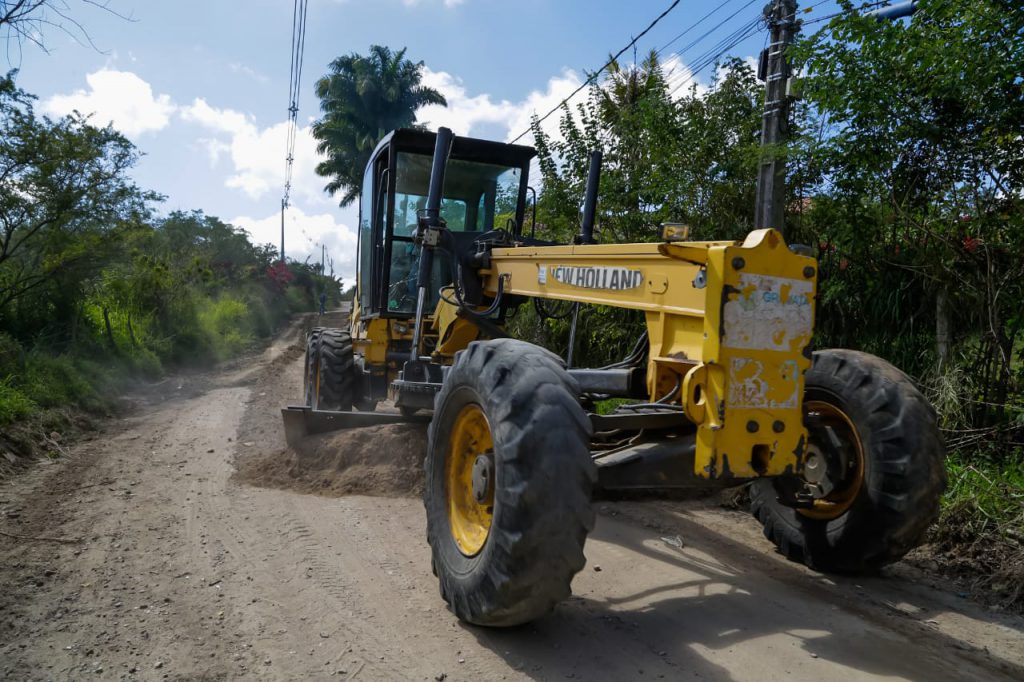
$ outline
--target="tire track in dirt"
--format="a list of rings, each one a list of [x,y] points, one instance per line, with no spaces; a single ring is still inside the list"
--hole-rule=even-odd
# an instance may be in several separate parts
[[[853,679],[1021,679],[1023,621],[985,613],[904,578],[845,579],[821,576],[777,558],[750,519],[696,503],[601,503],[597,525],[586,547],[588,566],[574,581],[575,596],[544,619],[510,631],[463,627],[446,609],[431,574],[422,503],[416,498],[352,496],[321,487],[316,495],[288,490],[288,467],[270,489],[245,485],[235,466],[285,453],[278,409],[301,392],[302,330],[298,325],[263,354],[204,378],[203,392],[163,402],[72,449],[72,456],[0,485],[1,526],[6,532],[81,540],[71,545],[0,539],[0,677],[7,679],[320,679],[411,680],[552,679]],[[340,436],[331,447],[372,447],[376,441]],[[303,463],[328,475],[341,458]],[[295,487],[308,492],[309,468],[296,472]],[[345,463],[377,454],[347,452]],[[397,434],[417,446],[415,434]]]
[[[697,549],[686,548],[687,560],[679,562],[659,551],[652,567],[650,544],[661,545],[657,536],[638,545],[636,537],[651,537],[651,528],[663,523],[672,536],[680,530],[674,515],[661,513],[657,504],[637,504],[646,511],[627,525],[606,516],[629,504],[608,504],[586,553],[591,563],[603,566],[601,574],[586,571],[575,580],[576,597],[539,623],[509,631],[436,627],[435,622],[452,625],[451,615],[439,607],[436,582],[429,574],[429,552],[422,539],[423,511],[417,500],[333,497],[348,491],[309,485],[311,470],[323,476],[346,475],[339,467],[374,456],[388,460],[392,441],[368,430],[312,438],[303,450],[287,454],[295,459],[278,462],[287,473],[270,484],[329,497],[287,496],[289,508],[306,521],[316,538],[312,550],[318,575],[350,575],[344,589],[357,589],[360,603],[371,605],[354,612],[386,636],[391,629],[409,632],[411,623],[420,622],[421,633],[396,652],[444,667],[452,662],[436,652],[456,650],[461,661],[456,673],[471,679],[506,673],[542,679],[575,675],[605,679],[622,679],[644,673],[674,677],[685,671],[712,678],[742,678],[760,667],[742,664],[755,658],[770,659],[781,646],[800,643],[798,650],[811,661],[826,657],[814,650],[828,651],[830,669],[866,679],[890,674],[909,679],[960,679],[979,662],[986,666],[994,662],[978,655],[950,666],[945,655],[910,638],[918,632],[890,632],[886,620],[873,611],[869,622],[848,615],[841,605],[851,597],[801,585],[802,569],[786,563],[762,576],[763,550],[753,552],[688,523],[684,532],[697,537]],[[720,641],[698,630],[710,620],[704,616],[682,622],[655,604],[688,604],[688,600],[726,605],[719,630],[738,633]],[[798,657],[786,666],[798,678],[819,676]],[[756,525],[748,517],[730,515],[719,531],[727,534],[740,517],[757,537]],[[684,649],[664,632],[692,632],[692,644]],[[832,643],[850,638],[850,649],[866,658],[862,665]],[[301,363],[297,360],[291,369],[293,395],[300,394]],[[633,590],[636,577],[645,577],[655,585],[647,590]],[[332,559],[323,547],[340,545],[351,549]],[[913,666],[906,665],[906,649],[917,648]],[[394,495],[397,491],[366,484],[365,489]],[[770,613],[785,614],[778,617],[759,615],[759,603]],[[323,449],[350,449],[325,458]],[[324,591],[333,591],[330,579],[319,580]],[[736,659],[728,654],[734,647],[747,652]],[[262,407],[265,418],[281,402]],[[385,435],[393,437],[396,427],[384,427]],[[554,642],[555,655],[542,642]],[[821,628],[821,610],[828,614]],[[606,581],[618,572],[619,581]],[[768,557],[769,568],[778,561]]]

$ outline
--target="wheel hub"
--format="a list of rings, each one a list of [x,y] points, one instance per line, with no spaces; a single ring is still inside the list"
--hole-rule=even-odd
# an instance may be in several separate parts
[[[482,550],[488,538],[493,516],[496,470],[493,442],[487,418],[479,405],[469,404],[462,408],[456,418],[450,433],[446,464],[446,489],[449,523],[452,536],[460,552],[469,557],[474,556]]]
[[[493,484],[494,462],[492,453],[485,453],[477,456],[473,466],[472,477],[472,489],[475,500],[481,504],[493,497]]]
[[[824,457],[816,446],[812,446],[808,448],[808,456],[804,468],[804,475],[808,482],[816,485],[820,485],[827,475],[827,468]]]
[[[803,475],[806,505],[799,508],[800,513],[810,517],[824,520],[835,518],[843,513],[853,504],[863,484],[864,472],[864,450],[859,435],[850,418],[837,405],[823,401],[809,401],[804,405],[808,412],[807,420],[810,437]]]

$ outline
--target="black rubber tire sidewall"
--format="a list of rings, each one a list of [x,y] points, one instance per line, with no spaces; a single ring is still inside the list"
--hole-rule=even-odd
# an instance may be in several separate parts
[[[582,548],[595,520],[590,498],[597,472],[589,453],[590,422],[577,400],[578,389],[558,357],[534,345],[510,339],[473,342],[467,350],[459,353],[436,399],[429,431],[424,499],[434,569],[439,578],[442,596],[459,619],[480,625],[507,626],[528,622],[550,611],[557,602],[569,597],[571,579],[586,564]],[[459,551],[451,535],[447,510],[445,458],[453,424],[463,407],[472,403],[480,405],[490,424],[496,461],[494,514],[488,540],[477,556],[467,557]]]
[[[849,509],[832,520],[813,519],[779,502],[772,480],[757,480],[751,486],[752,513],[763,523],[765,536],[774,542],[784,556],[821,570],[851,572],[871,571],[897,560],[921,541],[928,526],[938,517],[940,496],[945,486],[944,449],[933,409],[907,376],[880,358],[861,352],[835,349],[816,352],[812,368],[806,374],[805,400],[823,400],[834,403],[848,415],[857,429],[865,453],[863,486]]]
[[[351,411],[352,407],[355,381],[352,342],[349,332],[337,329],[325,328],[320,333],[317,355],[317,370],[319,381],[314,393],[314,409],[329,411]]]

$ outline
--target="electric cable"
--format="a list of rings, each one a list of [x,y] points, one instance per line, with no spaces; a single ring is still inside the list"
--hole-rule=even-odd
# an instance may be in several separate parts
[[[867,9],[872,9],[889,4],[889,0],[882,0],[880,1],[864,3],[863,5],[844,10],[803,22],[805,26],[817,24],[837,17]]]
[[[698,26],[729,4],[733,0],[725,0],[713,9],[673,38],[667,43],[657,50],[656,54],[660,55],[670,46],[693,30]],[[687,48],[683,48],[680,52],[685,50]]]
[[[304,50],[308,9],[308,0],[293,0],[293,19],[292,28],[287,119],[285,170],[285,178],[282,202],[283,207],[287,207],[289,203],[293,172],[294,154],[297,138],[297,116],[299,109],[298,104],[301,93],[302,72],[304,61]]]
[[[677,6],[681,0],[675,0],[638,35],[631,40],[627,45],[620,50],[599,69],[588,77],[582,84],[554,107],[537,120],[538,124],[544,121],[569,100],[594,81],[597,77],[620,57],[624,53],[633,46]],[[529,133],[532,128],[532,125],[510,141],[514,143]]]
[[[669,93],[670,98],[685,85],[693,80],[700,73],[709,66],[715,63],[726,53],[745,40],[761,30],[761,19],[741,26],[741,27],[721,41],[713,48],[703,55],[694,66],[690,67],[690,73],[683,79],[677,83]]]

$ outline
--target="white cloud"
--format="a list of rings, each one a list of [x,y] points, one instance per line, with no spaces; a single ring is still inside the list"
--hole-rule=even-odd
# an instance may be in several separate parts
[[[224,154],[230,151],[230,145],[216,138],[200,138],[196,141],[206,150],[210,163],[210,167],[216,167]]]
[[[669,87],[673,90],[672,97],[677,100],[689,94],[694,88],[699,96],[703,96],[729,74],[731,68],[727,65],[717,71],[709,67],[696,76],[689,65],[685,64],[678,54],[673,54],[661,62]],[[757,73],[757,58],[747,55],[742,61]]]
[[[522,101],[494,100],[489,93],[470,95],[460,79],[446,72],[425,68],[423,79],[423,85],[437,89],[447,98],[448,106],[433,105],[425,107],[417,112],[417,119],[431,128],[446,126],[452,128],[457,135],[480,135],[479,128],[483,126],[497,127],[501,134],[489,136],[508,141],[529,128],[533,114],[543,115],[578,87],[582,81],[574,71],[566,70],[560,75],[549,79],[544,90],[531,91]],[[556,132],[560,116],[557,112],[542,125],[546,131]],[[523,140],[528,144],[533,135],[527,135]]]
[[[179,114],[182,120],[201,126],[208,132],[196,140],[205,148],[212,167],[229,158],[233,172],[223,181],[226,187],[239,190],[251,199],[259,199],[271,192],[283,190],[284,156],[288,126],[285,121],[261,128],[252,116],[230,109],[211,106],[204,98],[196,98],[191,105],[180,107]],[[429,106],[418,111],[418,120],[432,129],[445,124],[458,134],[484,136],[507,141],[528,129],[532,115],[545,113],[581,84],[579,76],[568,70],[548,81],[544,89],[531,92],[519,102],[493,98],[489,93],[470,95],[461,80],[451,74],[425,69],[423,85],[437,88],[447,97],[449,107]],[[314,170],[321,157],[316,152],[316,142],[308,125],[297,129],[292,181],[292,198],[325,207],[336,205],[322,190],[325,180],[316,175]],[[555,114],[544,123],[545,130],[557,135],[559,115]],[[533,135],[527,135],[522,143],[530,144]]]
[[[291,206],[286,213],[285,228],[285,249],[288,259],[302,261],[309,259],[318,263],[321,255],[320,244],[325,245],[328,260],[333,259],[334,273],[350,284],[354,282],[356,258],[357,238],[355,230],[349,225],[356,225],[357,216],[355,209],[345,209],[340,216],[335,213],[322,213],[308,214],[297,206]],[[276,245],[280,244],[281,216],[278,211],[261,219],[240,215],[229,222],[248,231],[255,244],[270,243]]]
[[[216,165],[224,152],[231,158],[234,173],[225,179],[225,186],[242,191],[248,198],[259,199],[270,191],[283,191],[285,165],[284,160],[288,128],[287,122],[283,121],[261,129],[253,117],[230,109],[220,109],[210,106],[203,98],[196,98],[192,104],[181,109],[181,119],[201,126],[218,136],[198,140],[206,147],[212,164]],[[323,179],[316,176],[314,169],[319,159],[310,126],[297,128],[293,167],[292,195],[323,203],[329,201],[322,191]]]
[[[514,114],[514,105],[506,100],[494,101],[489,94],[469,95],[459,78],[442,71],[436,72],[425,67],[422,85],[436,89],[445,96],[448,106],[432,105],[424,107],[417,112],[417,119],[432,129],[442,126],[450,127],[457,135],[471,135],[474,128],[482,124],[503,124],[507,129]]]
[[[183,119],[187,121],[197,123],[218,133],[233,134],[255,126],[245,114],[228,109],[217,109],[211,106],[202,98],[196,98],[191,105],[183,108],[180,113]]]
[[[561,75],[549,79],[545,91],[532,91],[516,108],[515,115],[512,119],[508,139],[509,139],[528,129],[533,115],[543,116],[578,88],[584,82],[574,71],[566,69]],[[557,136],[561,112],[554,112],[542,125],[542,130],[550,135]],[[567,102],[572,107],[586,96],[587,88],[585,88]],[[531,144],[534,136],[530,132],[519,143],[524,144]]]
[[[133,73],[105,68],[85,76],[89,90],[77,90],[67,95],[54,95],[43,102],[42,109],[47,114],[61,116],[76,110],[83,114],[93,114],[93,123],[100,126],[110,124],[131,138],[148,132],[161,130],[167,126],[176,108],[167,94],[154,95],[151,85]]]
[[[663,72],[673,99],[677,100],[689,94],[692,88],[696,88],[699,93],[703,93],[707,88],[698,81],[691,68],[683,62],[678,54],[673,54],[661,62]]]
[[[228,65],[228,68],[234,73],[238,73],[246,76],[259,83],[267,83],[269,79],[263,74],[243,64],[237,62],[233,62]]]

